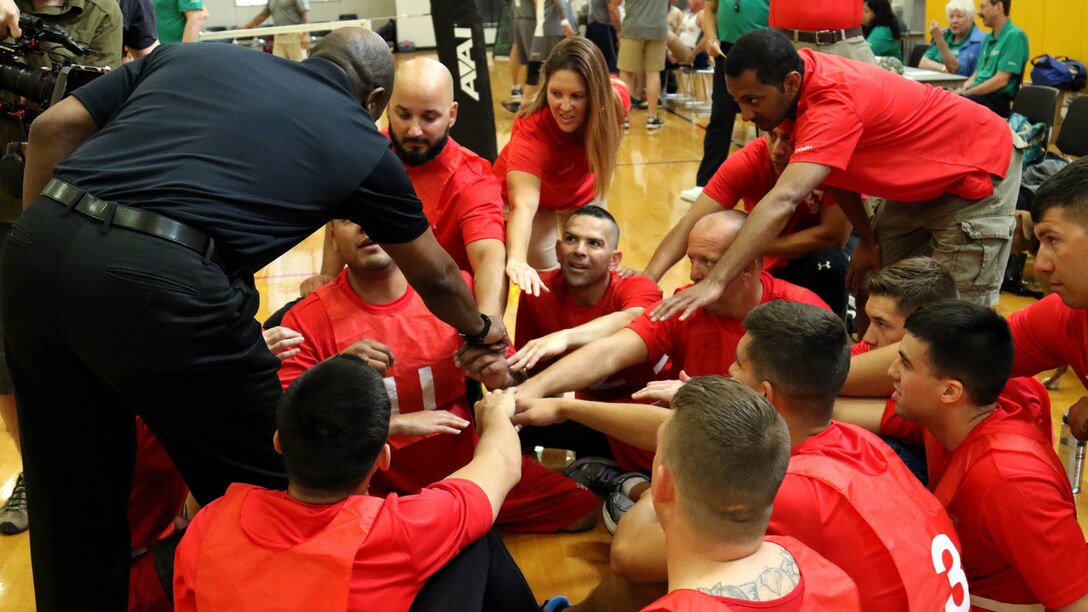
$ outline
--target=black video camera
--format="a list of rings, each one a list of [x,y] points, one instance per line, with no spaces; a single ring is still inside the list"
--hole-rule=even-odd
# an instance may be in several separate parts
[[[12,43],[0,42],[0,90],[20,96],[44,109],[70,94],[73,90],[106,72],[105,68],[86,66],[73,63],[70,59],[58,56],[50,70],[28,66],[18,58],[29,55],[41,56],[51,54],[50,50],[43,47],[42,43],[49,42],[60,46],[77,56],[86,55],[90,50],[76,41],[61,28],[45,25],[41,19],[32,15],[21,15],[19,24],[24,36]],[[24,110],[13,104],[8,104],[7,112]]]

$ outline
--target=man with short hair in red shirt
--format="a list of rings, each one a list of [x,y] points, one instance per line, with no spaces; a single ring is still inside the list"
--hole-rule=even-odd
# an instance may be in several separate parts
[[[177,550],[174,583],[175,608],[181,612],[200,609],[373,610],[537,610],[533,595],[497,535],[488,532],[508,492],[518,482],[521,464],[517,434],[509,421],[515,407],[511,391],[494,393],[475,405],[480,434],[471,462],[415,495],[375,497],[367,490],[372,476],[390,466],[389,425],[391,406],[379,375],[356,355],[338,355],[315,366],[296,380],[281,398],[276,416],[277,431],[271,443],[283,454],[289,478],[288,491],[275,491],[244,484],[232,484],[224,496],[204,507],[195,517]]]
[[[541,273],[541,281],[546,289],[537,296],[522,292],[518,303],[515,345],[519,349],[509,360],[498,354],[484,355],[471,366],[475,371],[490,368],[495,372],[507,371],[491,381],[503,388],[525,381],[526,374],[551,364],[554,360],[595,340],[606,337],[623,328],[662,298],[661,288],[652,280],[642,275],[621,276],[617,271],[623,256],[619,249],[620,229],[614,218],[604,209],[594,205],[585,205],[572,212],[555,247],[560,269]],[[577,392],[579,397],[598,401],[629,401],[630,396],[644,386],[664,367],[664,363],[640,363],[622,370]],[[652,454],[609,437],[608,444],[620,467],[626,471],[650,471]],[[481,372],[476,374],[483,381],[486,376]],[[522,431],[523,443],[528,431]]]
[[[503,216],[502,183],[494,176],[490,163],[452,139],[448,133],[457,121],[458,105],[455,101],[452,76],[445,66],[431,58],[415,58],[398,66],[387,114],[389,121],[387,135],[392,142],[394,152],[403,163],[437,240],[463,271],[471,273],[475,282],[474,292],[480,311],[490,316],[501,318],[505,310],[507,291],[505,271],[505,221]],[[327,234],[321,274],[303,282],[303,295],[330,281],[343,269],[344,263],[332,250],[331,239]]]
[[[848,259],[843,249],[850,234],[850,223],[826,189],[818,188],[805,197],[781,231],[762,251],[764,269],[776,277],[810,289],[818,295],[838,314],[845,319],[848,299],[845,282]],[[790,160],[794,147],[786,126],[780,126],[744,146],[741,150],[729,156],[717,170],[685,215],[663,238],[643,273],[657,281],[677,262],[683,257],[688,235],[695,222],[707,214],[736,207],[742,200],[749,215],[773,187]]]
[[[393,408],[389,444],[392,449],[392,466],[372,476],[369,490],[378,496],[390,493],[410,494],[421,490],[469,462],[476,447],[476,433],[466,390],[465,373],[454,364],[454,355],[463,342],[455,330],[430,314],[388,254],[364,234],[359,226],[346,220],[333,221],[334,246],[348,265],[332,283],[323,286],[292,308],[284,318],[284,325],[299,332],[306,340],[297,346],[299,353],[284,360],[279,373],[284,388],[318,362],[344,352],[362,356],[381,374]],[[507,497],[496,523],[505,530],[534,532],[579,531],[594,525],[599,504],[594,495],[573,481],[526,458],[520,482]]]
[[[899,356],[888,372],[894,383],[898,414],[925,427],[927,454],[944,455],[943,462],[930,461],[930,486],[956,522],[962,544],[962,559],[952,558],[941,564],[970,582],[973,607],[986,610],[1003,610],[1041,604],[1051,610],[1088,610],[1088,547],[1076,518],[1075,501],[1064,470],[1053,449],[1024,410],[1001,405],[1009,400],[1001,392],[1013,367],[1013,340],[1007,323],[992,310],[963,301],[946,301],[918,310],[906,320],[906,334],[899,346]]]
[[[669,594],[644,608],[643,612],[694,610],[813,610],[860,611],[857,586],[846,573],[794,538],[766,535],[774,500],[786,473],[791,449],[788,427],[768,400],[734,380],[716,376],[695,378],[682,386],[672,398],[673,413],[657,431],[658,449],[654,463],[652,504],[666,538]]]
[[[658,320],[680,313],[686,316],[712,302],[734,276],[777,235],[803,198],[822,183],[829,188],[861,239],[852,256],[847,285],[858,291],[866,271],[914,255],[930,253],[955,277],[960,296],[988,306],[997,302],[1004,263],[1010,247],[1022,157],[1006,122],[974,103],[946,91],[915,82],[868,64],[803,49],[799,52],[776,30],[761,30],[740,38],[725,61],[727,83],[745,118],[767,131],[793,118],[794,155],[774,187],[753,211],[750,221],[730,251],[700,285],[667,299],[653,311]],[[871,223],[857,194],[881,197]]]

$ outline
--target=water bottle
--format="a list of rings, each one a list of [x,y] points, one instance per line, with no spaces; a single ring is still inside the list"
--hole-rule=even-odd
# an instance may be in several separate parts
[[[1068,420],[1068,413],[1063,416],[1063,423],[1060,434],[1059,449],[1059,455],[1065,467],[1074,494],[1080,493],[1087,442],[1078,440],[1072,435]]]

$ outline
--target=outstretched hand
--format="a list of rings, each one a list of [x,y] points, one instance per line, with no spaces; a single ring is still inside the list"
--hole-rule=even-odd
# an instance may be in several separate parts
[[[461,433],[470,423],[466,420],[446,410],[426,410],[417,412],[393,415],[390,422],[390,435],[419,436],[425,436],[438,433],[455,435]]]
[[[681,321],[686,320],[697,310],[714,302],[721,296],[723,288],[719,286],[704,280],[658,303],[653,309],[650,316],[651,320],[657,322],[666,320],[679,313]]]
[[[383,376],[389,368],[393,366],[395,362],[393,353],[390,347],[381,343],[367,339],[359,341],[343,350],[340,354],[349,354],[354,355],[366,361],[367,365]]]
[[[299,332],[286,327],[278,326],[269,329],[263,330],[263,338],[270,351],[282,361],[293,357],[299,353],[301,349],[295,348],[305,340]]]
[[[633,394],[631,399],[640,400],[649,400],[658,405],[670,405],[672,398],[680,387],[691,379],[683,370],[679,375],[679,380],[651,381],[643,388]]]
[[[506,271],[507,275],[511,282],[519,287],[522,291],[535,297],[540,295],[541,291],[546,292],[550,291],[540,278],[539,273],[527,263],[515,260],[511,260],[507,262]]]

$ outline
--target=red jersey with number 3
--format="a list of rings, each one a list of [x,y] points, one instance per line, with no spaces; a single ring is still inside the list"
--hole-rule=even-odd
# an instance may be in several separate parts
[[[963,545],[963,566],[974,594],[1006,604],[1043,604],[1047,609],[1065,607],[1088,593],[1088,546],[1076,518],[1075,500],[1062,464],[1033,421],[1029,410],[1009,405],[1004,396],[998,400],[998,409],[975,427],[951,454],[930,434],[926,435],[927,452],[934,446],[949,457],[944,467],[930,465],[930,482],[938,499],[945,504],[958,527]]]
[[[777,599],[756,602],[721,596],[716,596],[690,589],[677,589],[645,608],[641,612],[695,612],[734,611],[799,612],[821,610],[833,610],[837,612],[852,612],[861,610],[857,588],[853,580],[842,570],[797,540],[783,536],[766,536],[765,541],[781,546],[794,559],[798,573],[797,584],[791,592]]]
[[[776,498],[768,533],[793,536],[845,571],[858,584],[863,610],[945,610],[948,603],[963,604],[968,596],[966,580],[954,570],[959,567],[959,541],[951,520],[938,500],[922,486],[890,448],[875,435],[855,426],[832,421],[830,427],[793,448],[787,473]]]

